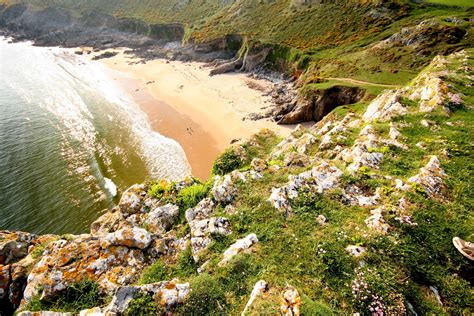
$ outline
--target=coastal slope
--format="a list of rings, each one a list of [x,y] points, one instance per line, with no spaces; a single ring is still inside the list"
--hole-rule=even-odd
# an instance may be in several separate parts
[[[213,179],[204,184],[191,179],[179,182],[159,181],[133,186],[124,193],[117,207],[102,216],[91,226],[90,234],[55,236],[2,231],[1,236],[2,306],[34,311],[49,310],[76,312],[90,307],[96,314],[116,313],[125,315],[174,313],[178,314],[237,313],[251,314],[320,315],[360,313],[366,315],[465,314],[470,312],[474,303],[472,264],[455,249],[451,241],[454,236],[472,239],[472,174],[473,96],[472,84],[474,53],[471,49],[443,57],[438,55],[410,84],[399,89],[387,90],[371,102],[341,107],[310,128],[299,127],[284,139],[267,130],[229,148],[214,162]]]

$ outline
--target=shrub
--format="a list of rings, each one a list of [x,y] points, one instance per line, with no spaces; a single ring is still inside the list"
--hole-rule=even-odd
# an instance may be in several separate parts
[[[175,272],[175,275],[181,277],[188,277],[196,274],[198,266],[197,265],[192,256],[192,251],[190,247],[188,247],[178,255],[178,260],[177,264],[173,267]]]
[[[167,267],[164,265],[162,261],[158,260],[158,261],[151,265],[146,268],[143,272],[140,278],[139,283],[142,284],[148,284],[166,280],[168,277]]]
[[[303,294],[302,295],[301,315],[324,316],[329,316],[334,315],[334,314],[330,307],[318,301],[314,301],[312,300],[307,296]]]
[[[24,310],[34,311],[45,311],[43,310],[62,312],[80,312],[81,310],[104,305],[106,302],[106,297],[100,292],[99,287],[96,283],[90,280],[85,280],[70,285],[52,301],[44,301],[37,297],[33,298]]]
[[[208,274],[202,274],[195,277],[190,283],[192,289],[188,298],[180,308],[178,314],[191,315],[217,315],[222,313],[222,309],[225,303],[225,294],[217,281]]]
[[[160,309],[155,302],[152,296],[144,293],[138,293],[129,304],[128,308],[125,310],[124,315],[127,316],[139,316],[156,315],[160,315]]]
[[[217,175],[223,175],[241,167],[243,163],[243,160],[237,151],[233,148],[229,148],[222,153],[215,161],[212,170],[212,174]]]
[[[177,198],[177,203],[180,209],[184,211],[197,205],[200,201],[206,197],[209,191],[209,184],[195,184],[184,188],[178,193]]]
[[[159,199],[168,194],[172,190],[172,186],[168,181],[164,180],[163,181],[152,183],[149,188],[147,193],[151,196]]]

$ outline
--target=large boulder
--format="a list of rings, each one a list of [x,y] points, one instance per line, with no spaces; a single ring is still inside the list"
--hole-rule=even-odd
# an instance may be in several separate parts
[[[152,240],[150,233],[146,230],[138,227],[134,227],[130,229],[129,228],[125,228],[109,234],[104,239],[112,245],[119,246],[124,246],[130,248],[135,248],[144,249],[148,247]]]
[[[186,212],[186,218],[190,227],[191,237],[191,247],[193,254],[194,261],[199,261],[200,253],[209,246],[212,241],[212,237],[218,235],[227,235],[231,233],[230,224],[229,219],[222,217],[211,217],[215,210],[215,205],[210,198],[205,198],[196,207],[188,209]]]
[[[35,264],[28,276],[28,282],[24,292],[23,303],[28,303],[35,295],[46,300],[57,295],[71,284],[87,279],[97,282],[104,291],[113,291],[118,285],[125,285],[135,280],[139,271],[145,266],[146,258],[142,249],[151,242],[149,234],[143,230],[135,230],[105,237],[98,237],[87,235],[72,236],[69,240],[62,239],[52,242],[47,246],[39,262]]]

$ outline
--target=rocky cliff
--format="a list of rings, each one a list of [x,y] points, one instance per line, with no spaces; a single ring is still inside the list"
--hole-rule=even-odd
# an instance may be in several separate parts
[[[214,177],[206,184],[190,179],[172,183],[165,180],[133,186],[124,192],[117,207],[105,213],[92,224],[90,232],[82,235],[36,236],[26,232],[0,232],[0,300],[4,315],[17,310],[20,315],[64,315],[68,313],[84,315],[219,314],[243,314],[324,315],[357,313],[367,315],[470,314],[474,304],[473,265],[454,249],[451,242],[452,237],[473,238],[472,186],[473,182],[472,136],[474,132],[473,109],[474,51],[470,49],[447,56],[438,56],[407,86],[385,91],[369,103],[355,99],[356,105],[338,107],[310,128],[299,127],[283,140],[269,130],[263,130],[250,139],[232,146],[216,160],[213,170]]]

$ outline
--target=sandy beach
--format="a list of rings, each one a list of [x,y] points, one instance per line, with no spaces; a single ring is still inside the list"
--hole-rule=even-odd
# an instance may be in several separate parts
[[[119,55],[98,61],[106,66],[111,76],[133,97],[135,101],[148,116],[153,129],[163,135],[173,139],[180,143],[192,168],[192,175],[205,181],[209,177],[213,162],[219,153],[229,146],[232,140],[246,138],[264,128],[269,128],[283,136],[291,132],[292,126],[280,126],[268,120],[251,121],[242,119],[248,114],[259,111],[270,104],[270,98],[262,92],[270,87],[267,81],[250,79],[244,74],[228,74],[209,76],[210,69],[199,63],[184,63],[176,61],[155,60],[144,63],[120,51]]]

